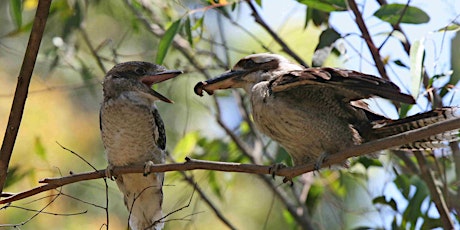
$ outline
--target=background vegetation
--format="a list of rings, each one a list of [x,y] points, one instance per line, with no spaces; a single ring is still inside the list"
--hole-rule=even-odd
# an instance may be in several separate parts
[[[254,129],[246,96],[241,91],[231,91],[201,98],[195,95],[192,89],[195,84],[227,70],[241,58],[251,53],[270,52],[282,54],[294,61],[307,66],[340,66],[389,78],[417,99],[417,106],[397,108],[384,100],[371,100],[374,109],[392,118],[400,117],[441,106],[460,106],[460,98],[458,93],[460,42],[459,30],[460,4],[454,0],[446,0],[435,3],[424,1],[356,1],[352,0],[246,1],[193,1],[128,0],[116,1],[54,0],[51,6],[32,79],[21,125],[9,166],[9,174],[3,192],[17,193],[37,186],[40,179],[94,170],[68,150],[72,150],[99,170],[107,166],[100,138],[98,112],[102,96],[101,81],[106,71],[116,63],[132,60],[144,60],[163,64],[169,68],[183,70],[185,74],[159,86],[158,90],[174,100],[174,104],[157,103],[165,123],[168,137],[169,162],[183,162],[186,156],[197,159],[270,165],[276,162],[292,163],[284,150]],[[167,218],[166,229],[386,229],[391,228],[418,229],[459,227],[460,193],[460,153],[455,142],[451,147],[434,152],[415,153],[384,151],[378,159],[363,157],[353,158],[351,168],[336,170],[326,169],[296,177],[292,188],[278,177],[274,181],[270,176],[210,171],[170,172],[166,173],[164,213],[175,212]],[[101,228],[126,229],[128,214],[114,182],[100,179],[75,183],[2,206],[0,213],[0,227],[32,229],[97,229]],[[0,64],[0,129],[6,130],[17,79],[39,0],[10,0],[0,2]]]

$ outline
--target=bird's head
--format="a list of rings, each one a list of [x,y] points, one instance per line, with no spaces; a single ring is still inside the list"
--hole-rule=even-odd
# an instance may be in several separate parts
[[[122,92],[131,91],[136,91],[149,94],[156,99],[171,103],[172,101],[159,93],[151,89],[153,85],[175,77],[182,73],[182,71],[174,70],[168,70],[162,66],[147,62],[137,61],[133,61],[131,62],[126,62],[115,65],[106,75],[103,82],[103,86],[104,96],[110,98],[119,96]]]
[[[270,80],[278,76],[283,73],[294,70],[302,70],[303,67],[292,63],[287,59],[280,55],[265,53],[255,54],[245,57],[236,63],[234,67],[230,70],[212,79],[198,83],[194,88],[195,93],[201,96],[203,95],[203,90],[212,95],[215,90],[233,88],[244,88],[247,92],[257,83]]]

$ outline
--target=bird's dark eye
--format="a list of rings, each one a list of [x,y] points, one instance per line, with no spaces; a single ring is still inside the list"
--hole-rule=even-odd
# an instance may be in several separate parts
[[[133,71],[137,74],[140,75],[144,75],[146,72],[147,71],[143,68],[137,68]]]
[[[243,64],[243,68],[246,69],[251,69],[255,67],[256,65],[256,63],[251,59],[246,60]]]

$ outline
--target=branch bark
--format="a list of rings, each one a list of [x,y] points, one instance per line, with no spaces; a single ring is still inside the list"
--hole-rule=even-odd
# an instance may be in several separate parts
[[[327,157],[321,166],[326,167],[335,164],[339,164],[349,158],[363,155],[402,145],[408,143],[450,130],[460,129],[460,117],[444,121],[426,126],[422,128],[381,139],[365,143]],[[206,161],[186,158],[186,162],[182,163],[166,164],[159,164],[151,167],[151,172],[185,171],[192,170],[209,170],[229,172],[236,172],[256,174],[266,174],[271,175],[271,166],[221,162]],[[58,178],[47,178],[38,182],[47,184],[11,196],[0,201],[0,204],[4,204],[19,200],[53,189],[69,184],[77,182],[102,178],[106,177],[105,169],[91,172],[87,172]],[[276,171],[276,175],[291,178],[315,170],[315,163],[311,164],[284,168]],[[144,169],[143,164],[139,166],[131,166],[117,167],[113,168],[113,175],[118,175],[128,173],[143,173]]]
[[[19,75],[11,110],[2,145],[0,152],[0,193],[3,189],[7,175],[8,167],[19,129],[22,119],[22,117],[28,93],[29,86],[42,38],[50,8],[51,0],[39,0],[34,21],[23,61]]]

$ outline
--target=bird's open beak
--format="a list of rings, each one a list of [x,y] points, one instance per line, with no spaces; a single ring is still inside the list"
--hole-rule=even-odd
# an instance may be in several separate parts
[[[195,93],[200,96],[203,96],[203,90],[207,92],[211,96],[214,92],[214,90],[225,89],[231,88],[238,82],[238,78],[245,75],[248,71],[238,70],[230,70],[215,78],[200,82],[195,85],[194,90]]]
[[[140,79],[142,83],[146,85],[150,88],[155,84],[162,82],[175,77],[183,73],[181,72],[183,71],[175,70],[169,70],[158,73],[156,73],[148,74]],[[161,100],[168,103],[173,103],[173,101],[169,99],[157,92],[152,89],[151,94]]]

